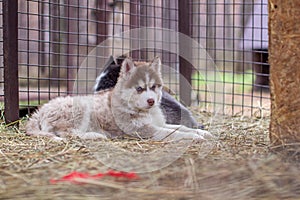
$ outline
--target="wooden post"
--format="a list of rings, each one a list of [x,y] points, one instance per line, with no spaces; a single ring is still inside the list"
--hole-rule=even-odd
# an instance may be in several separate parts
[[[53,0],[51,5],[50,3],[49,7],[50,6],[49,14],[50,12],[50,42],[52,51],[51,62],[52,67],[49,75],[50,77],[50,85],[53,86],[59,87],[60,65],[60,58],[61,48],[59,42],[60,44],[60,20],[59,18],[60,14],[59,9],[60,11],[59,0]]]
[[[185,105],[190,106],[191,104],[191,88],[190,86],[193,67],[191,63],[180,56],[179,61],[179,71],[181,75],[180,78],[180,99]],[[190,11],[190,5],[189,1],[186,1],[178,0],[178,7],[179,5],[178,14],[178,24],[179,32],[184,34],[188,36],[191,36],[190,19],[191,14]],[[186,41],[179,41],[179,54],[181,55],[185,54],[186,55],[191,55],[192,58],[192,50],[191,48],[192,44],[188,44],[184,43]]]
[[[18,8],[18,0],[3,0],[3,41],[4,63],[4,96],[5,116],[5,120],[7,124],[17,121],[19,118],[19,102],[18,67],[18,12],[17,14]]]
[[[137,0],[133,0],[131,1],[130,2],[130,28],[132,29],[139,28],[139,1]],[[132,51],[132,55],[131,57],[136,60],[140,59],[139,52],[139,50],[134,50],[136,51]],[[137,47],[140,41],[137,39],[131,39],[131,44],[130,43],[132,49],[132,47]],[[136,35],[132,35],[132,38],[136,37]]]
[[[79,13],[78,8],[79,6],[78,1],[74,0],[68,0],[67,2],[68,6],[65,7],[65,14],[67,18],[66,22],[67,26],[66,30],[68,31],[67,38],[68,43],[67,46],[67,67],[68,65],[67,72],[67,92],[70,96],[71,95],[77,92],[77,88],[73,88],[76,76],[78,63],[77,62],[77,57],[73,55],[79,54],[78,45],[77,46],[79,39],[78,23]]]
[[[106,0],[101,0],[99,1],[98,2],[98,7],[96,11],[97,25],[97,44],[99,44],[107,39],[108,33],[108,23],[107,23],[109,20],[109,10],[108,1]]]
[[[283,147],[295,150],[300,147],[300,61],[300,53],[299,49],[300,45],[300,34],[299,30],[300,24],[300,0],[269,0],[269,31],[270,35],[269,48],[270,77],[271,91],[271,113],[270,136],[272,144],[276,147]]]

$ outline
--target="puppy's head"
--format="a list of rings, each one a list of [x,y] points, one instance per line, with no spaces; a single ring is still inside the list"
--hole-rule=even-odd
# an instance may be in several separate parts
[[[161,100],[162,92],[162,87],[163,83],[161,75],[161,62],[159,57],[155,57],[150,63],[144,62],[133,62],[130,58],[126,58],[122,64],[121,69],[120,76],[117,85],[119,89],[121,99],[127,101],[128,107],[140,110],[148,110],[155,106],[159,105]]]

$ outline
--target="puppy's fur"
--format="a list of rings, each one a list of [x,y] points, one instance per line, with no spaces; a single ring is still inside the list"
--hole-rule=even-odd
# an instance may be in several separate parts
[[[193,139],[200,140],[211,137],[210,133],[200,129],[192,129],[179,125],[170,125],[165,123],[165,119],[159,105],[161,100],[163,84],[160,71],[161,67],[160,59],[156,58],[150,63],[134,63],[130,58],[126,58],[122,65],[120,75],[114,89],[106,90],[94,95],[70,97],[60,97],[53,100],[41,107],[29,120],[26,127],[27,134],[32,135],[44,135],[59,138],[68,135],[74,135],[84,139],[109,138],[125,134],[137,137],[156,140],[170,140]]]
[[[175,124],[180,125],[178,124],[184,125],[191,128],[199,128],[203,130],[204,126],[198,123],[194,118],[189,110],[183,105],[179,102],[163,88],[162,93],[162,97],[160,106],[168,124]],[[112,88],[116,85],[119,75],[122,62],[123,62],[126,57],[124,56],[120,56],[115,59],[111,55],[106,64],[105,64],[103,72],[97,77],[95,86],[94,87],[94,91],[97,92],[107,89]]]

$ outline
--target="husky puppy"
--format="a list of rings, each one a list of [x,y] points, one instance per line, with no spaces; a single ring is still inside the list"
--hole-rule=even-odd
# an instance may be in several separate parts
[[[166,124],[160,105],[163,84],[160,71],[162,66],[160,60],[157,56],[151,63],[139,62],[133,62],[130,58],[126,58],[123,62],[118,80],[114,89],[104,90],[97,94],[84,96],[66,97],[59,97],[42,106],[29,120],[26,126],[26,133],[30,135],[44,135],[59,138],[69,135],[77,136],[84,139],[110,138],[126,134],[136,137],[161,141],[171,141],[185,139],[201,140],[212,137],[209,132],[199,129],[193,129],[180,125],[174,125]]]
[[[183,105],[179,102],[163,88],[162,93],[162,97],[160,106],[168,124],[175,124],[180,125],[178,124],[184,125],[191,128],[199,128],[203,129],[205,127],[198,123],[194,118],[189,110]],[[97,77],[95,86],[94,87],[94,91],[97,92],[107,89],[112,88],[116,85],[122,63],[126,57],[122,55],[115,60],[112,55],[107,62],[104,67],[104,71]]]

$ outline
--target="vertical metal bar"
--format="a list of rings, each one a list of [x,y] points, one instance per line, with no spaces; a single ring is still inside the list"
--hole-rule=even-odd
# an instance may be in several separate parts
[[[40,61],[39,63],[41,66],[41,70],[39,70],[43,75],[46,71],[46,59],[45,50],[46,52],[45,43],[46,39],[45,37],[46,31],[45,33],[46,25],[45,27],[46,20],[44,14],[45,16],[45,3],[46,2],[42,1],[38,3],[40,4],[39,16],[39,29],[40,27],[39,33],[39,37],[41,41],[39,43],[39,50],[40,54],[39,57]]]
[[[96,33],[97,37],[96,60],[96,66],[98,66],[101,62],[101,58],[103,58],[103,55],[107,55],[108,51],[111,50],[112,47],[103,47],[103,44],[100,43],[104,42],[108,37],[109,31],[109,22],[108,24],[109,18],[109,11],[114,12],[111,10],[109,10],[108,1],[109,0],[97,0],[97,9],[95,13],[97,22]],[[99,66],[102,67],[104,66]]]
[[[179,71],[181,76],[180,77],[180,98],[182,102],[188,106],[191,105],[191,86],[190,88],[192,71],[193,68],[191,63],[190,63],[182,57],[179,57]],[[190,9],[190,5],[189,1],[186,1],[178,0],[178,14],[179,32],[184,34],[188,36],[191,36],[190,21],[191,23],[190,16],[191,16]],[[179,40],[179,55],[190,55],[192,59],[192,45],[187,44],[182,41]]]
[[[139,13],[138,5],[139,1],[137,0],[134,0],[130,1],[130,27],[131,29],[138,28],[139,26],[139,17],[138,13]],[[135,48],[139,45],[138,36],[132,34],[130,39],[131,43],[131,49],[134,48]],[[136,50],[132,52],[132,58],[136,60],[139,59],[139,51]]]
[[[145,27],[149,26],[148,21],[150,20],[146,17],[148,16],[147,5],[147,1],[145,0],[140,0],[140,14],[139,18],[140,23],[140,27]],[[140,52],[140,59],[145,60],[147,60],[148,56],[146,55],[148,54],[147,49],[141,49]],[[141,45],[146,46],[148,45],[143,44],[148,42],[144,40],[146,38],[148,38],[147,31],[143,36],[143,40],[139,42],[144,43]]]
[[[44,46],[43,42],[44,40],[43,35],[44,35],[42,31],[45,30],[41,27],[43,27],[43,4],[42,2],[38,2],[38,41],[39,39],[38,46],[38,66],[39,64],[38,72],[37,89],[39,91],[41,90],[41,83],[40,79],[41,75],[41,71],[44,67],[44,63],[42,63],[44,55],[42,52],[43,46]],[[41,96],[40,92],[38,92],[38,105],[42,104],[41,103]],[[30,111],[28,107],[28,114],[29,112],[30,114],[29,110]]]
[[[207,39],[207,49],[211,58],[214,60],[216,59],[216,20],[216,0],[207,0]]]
[[[97,25],[97,44],[99,44],[104,41],[105,41],[108,35],[108,24],[107,22],[109,18],[108,15],[108,11],[107,0],[98,0],[98,8],[101,9],[96,11]]]
[[[5,116],[5,120],[7,124],[17,121],[19,118],[19,95],[18,72],[18,12],[18,0],[3,0],[3,40],[4,62],[4,94]]]
[[[66,6],[65,10],[67,21],[67,28],[66,28],[68,33],[67,36],[67,86],[67,94],[69,95],[73,94],[73,92],[74,80],[76,75],[76,71],[75,67],[76,65],[75,61],[75,57],[74,55],[76,50],[74,44],[76,43],[77,39],[77,35],[75,35],[76,31],[75,19],[77,18],[76,13],[77,8],[75,8],[79,5],[75,2],[71,0],[67,0],[66,2],[67,6]]]
[[[24,17],[25,21],[23,22],[26,28],[25,30],[26,40],[25,44],[24,49],[26,49],[26,56],[25,63],[27,63],[26,68],[26,72],[27,76],[26,78],[27,90],[26,94],[27,98],[27,107],[29,107],[30,103],[30,66],[31,62],[30,57],[30,37],[31,39],[30,32],[30,17],[31,13],[30,12],[30,5],[29,1],[24,1],[22,6],[22,4],[20,6],[21,9],[24,5],[26,12],[26,17]],[[23,25],[22,23],[21,27]],[[20,2],[22,3],[22,1]],[[22,47],[21,48],[22,50]],[[22,60],[21,61],[22,63]]]
[[[49,28],[49,36],[48,40],[49,39],[47,52],[49,53],[48,56],[47,60],[48,60],[47,70],[48,74],[47,84],[48,90],[47,95],[48,93],[48,100],[52,99],[51,98],[51,80],[50,73],[51,75],[52,58],[53,51],[52,48],[52,32],[53,34],[52,27],[52,23],[53,17],[51,13],[52,3],[49,0],[47,3],[47,9]]]
[[[51,22],[51,44],[53,53],[52,56],[52,67],[50,77],[51,77],[50,81],[50,85],[53,86],[58,87],[59,83],[59,74],[60,56],[59,58],[60,50],[60,46],[59,42],[60,37],[59,33],[60,29],[59,10],[59,0],[54,0],[50,2],[52,3],[50,6],[50,14],[52,18],[50,24]]]

